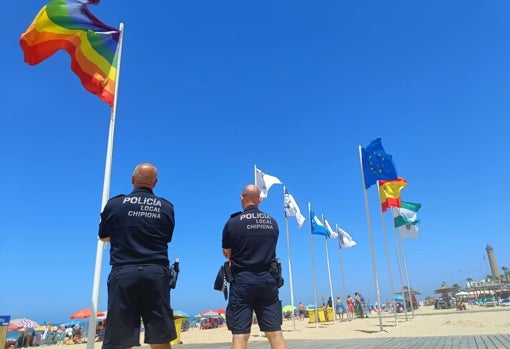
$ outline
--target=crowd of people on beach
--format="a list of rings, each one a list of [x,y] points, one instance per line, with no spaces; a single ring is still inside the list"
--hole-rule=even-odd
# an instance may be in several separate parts
[[[32,327],[23,328],[23,331],[10,331],[13,332],[17,332],[17,338],[12,338],[12,334],[9,344],[8,342],[9,348],[24,348],[60,344],[64,344],[68,345],[84,343],[86,342],[86,329],[80,324],[62,324],[57,327],[50,324],[48,324],[44,330],[36,329]],[[96,334],[95,341],[102,341],[106,320],[99,322],[96,328]]]
[[[328,322],[336,320],[343,321],[350,321],[355,318],[367,318],[373,310],[360,292],[355,292],[353,298],[351,295],[347,295],[345,303],[340,296],[336,297],[335,302],[330,296],[327,301],[323,301],[322,305],[318,307],[317,312],[319,316],[319,320]],[[305,321],[305,318],[315,317],[315,304],[305,305],[301,302],[300,302],[293,315],[301,321]],[[284,312],[284,318],[288,319],[292,319],[293,313],[291,310]]]

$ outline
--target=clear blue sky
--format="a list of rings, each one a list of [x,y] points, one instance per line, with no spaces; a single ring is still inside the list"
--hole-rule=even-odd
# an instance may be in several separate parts
[[[508,243],[510,122],[510,51],[507,1],[395,1],[380,3],[333,1],[266,1],[251,3],[232,1],[123,1],[102,1],[89,9],[109,26],[125,25],[110,195],[131,192],[130,175],[137,162],[153,162],[161,171],[155,193],[175,203],[176,227],[170,250],[171,259],[181,258],[181,271],[177,288],[171,293],[173,307],[191,314],[225,306],[222,295],[211,287],[222,260],[221,231],[230,214],[240,209],[239,196],[243,186],[254,181],[253,165],[282,180],[307,217],[309,201],[314,211],[350,233],[358,245],[342,253],[348,294],[358,290],[373,302],[376,297],[358,150],[380,136],[387,152],[393,155],[398,174],[409,181],[402,193],[403,200],[422,203],[419,239],[404,241],[411,286],[430,297],[442,282],[464,284],[467,277],[478,281],[490,273],[485,250],[487,244],[493,246],[499,267],[510,267]],[[0,139],[3,191],[0,207],[0,278],[0,313],[40,321],[65,322],[74,311],[90,306],[110,111],[108,105],[86,91],[72,72],[68,55],[62,51],[36,66],[25,65],[18,39],[46,1],[7,1],[1,8],[3,76],[0,82]],[[289,224],[295,302],[314,303],[314,273],[319,294],[330,295],[324,239],[313,236],[315,267],[313,271],[309,221],[299,230],[293,217]],[[368,193],[381,298],[388,299],[391,295],[382,224],[388,230],[394,288],[400,286],[390,214],[381,217],[376,190],[373,186]],[[287,248],[282,187],[277,184],[260,207],[278,219],[281,233],[277,251],[284,262],[285,286],[280,290],[283,304],[290,303]],[[337,241],[329,241],[328,247],[334,294],[343,294]],[[103,262],[99,309],[106,310],[106,279],[110,269],[108,249]]]

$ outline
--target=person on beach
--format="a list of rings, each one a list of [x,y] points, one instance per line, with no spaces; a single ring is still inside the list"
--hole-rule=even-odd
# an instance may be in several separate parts
[[[336,310],[335,308],[336,317],[338,320],[343,321],[344,319],[344,314],[346,310],[346,307],[342,300],[340,296],[337,296],[336,301]]]
[[[137,165],[131,177],[133,189],[129,195],[119,195],[110,199],[103,209],[99,226],[99,237],[102,241],[110,243],[110,263],[112,268],[108,278],[108,291],[107,320],[102,345],[102,349],[125,349],[140,345],[140,319],[143,320],[145,331],[144,343],[150,344],[151,349],[171,349],[170,341],[174,340],[177,336],[172,310],[170,306],[170,283],[171,279],[168,254],[168,245],[172,239],[175,225],[174,210],[172,203],[154,194],[153,190],[158,180],[158,169],[148,162]]]
[[[346,299],[347,307],[347,318],[350,322],[353,319],[354,315],[354,302],[351,296],[349,294]]]
[[[306,306],[302,303],[300,301],[299,306],[299,311],[300,321],[304,321],[305,317],[306,310]]]
[[[243,189],[240,199],[243,211],[232,214],[224,227],[222,235],[222,248],[224,257],[229,260],[233,273],[233,279],[230,285],[228,301],[226,312],[227,327],[232,332],[232,349],[246,349],[250,335],[252,323],[252,313],[255,312],[259,328],[263,331],[268,339],[272,349],[288,349],[281,330],[282,320],[282,307],[279,295],[277,277],[273,271],[276,258],[276,249],[279,233],[277,222],[269,215],[259,210],[258,206],[261,201],[259,188],[251,183]]]

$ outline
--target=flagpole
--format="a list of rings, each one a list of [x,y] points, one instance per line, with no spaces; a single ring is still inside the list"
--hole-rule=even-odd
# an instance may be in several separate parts
[[[375,256],[375,250],[371,225],[369,209],[368,200],[368,194],[366,188],[364,172],[363,168],[362,155],[362,148],[359,144],[359,154],[360,164],[362,176],[362,184],[364,196],[366,212],[366,216],[368,228],[370,244],[373,272],[374,282],[378,304],[381,304],[380,299],[380,292],[377,273],[377,268]],[[383,327],[381,311],[379,306],[378,311],[380,331],[383,331]]]
[[[385,245],[385,249],[386,257],[388,268],[388,275],[389,279],[392,298],[394,309],[396,308],[396,304],[394,286],[391,268],[391,262],[388,242],[387,233],[384,217],[384,214],[381,208],[381,220],[384,239]],[[395,324],[398,325],[398,322],[397,313],[395,310],[394,314],[395,320]],[[379,179],[376,184],[377,186],[378,193],[378,197],[380,197],[380,194]],[[379,302],[378,306],[381,307],[381,305]]]
[[[293,284],[292,267],[291,260],[290,239],[287,213],[286,215],[285,210],[284,208],[285,217],[285,226],[286,230],[287,246],[288,261],[289,271],[290,288],[291,306],[292,310],[293,330],[295,331],[296,329],[295,320],[294,301]],[[283,188],[284,202],[284,206],[285,208],[285,196],[286,188],[284,185]]]
[[[333,307],[334,297],[332,285],[331,269],[330,268],[329,254],[327,242],[328,238],[326,236],[324,242],[325,242],[325,246],[327,262],[328,275],[329,279],[330,292],[332,303],[332,305]],[[332,322],[336,322],[335,316],[335,312],[333,312],[333,317]]]
[[[313,235],[312,233],[313,229],[312,225],[311,208],[311,204],[309,201],[308,206],[309,211],[310,229],[310,246],[311,250],[312,268],[313,277],[314,291],[314,299],[316,327],[316,328],[320,327],[318,325],[319,319],[318,315],[317,302],[317,290],[316,279],[314,261]]]
[[[117,68],[116,72],[115,91],[113,103],[111,110],[105,165],[101,210],[104,208],[109,198],[113,150],[114,133],[115,129],[116,111],[120,73],[122,49],[124,25],[121,21],[119,28],[119,42]],[[105,244],[103,241],[98,238],[93,283],[91,301],[91,307],[88,332],[87,337],[87,349],[93,349],[95,341],[95,332],[97,317],[102,266]]]
[[[404,268],[407,281],[409,296],[410,301],[411,305],[412,314],[413,318],[415,317],[413,303],[411,290],[410,286],[409,277],[406,260],[404,245],[401,236],[400,238],[400,243],[402,252]]]
[[[338,249],[340,268],[341,272],[342,286],[343,288],[344,302],[347,298],[347,294],[346,287],[344,270],[343,261],[343,252],[341,247],[341,243],[340,234],[339,237],[338,241],[339,245],[339,251]],[[336,225],[336,229],[338,233],[338,225]],[[349,318],[349,314],[347,311],[347,315]]]
[[[408,321],[408,317],[407,306],[405,301],[404,288],[401,263],[397,235],[396,228],[394,227],[393,231],[395,246],[397,258],[397,262],[399,274],[401,293],[402,291],[402,296],[404,300],[404,307],[405,317],[406,321]],[[395,209],[392,209],[392,217],[394,217],[393,210]]]
[[[327,239],[329,239],[325,236],[324,242],[325,246],[326,258],[327,262],[327,266],[329,282],[330,290],[330,295],[333,303],[333,297],[334,297],[333,293],[332,282],[331,274],[329,257],[329,253],[327,243]],[[324,215],[322,215],[323,221],[324,224]],[[333,317],[333,322],[335,322],[335,320]]]
[[[254,184],[258,183],[257,182],[257,178],[256,180],[257,175],[256,168],[257,170],[256,164],[254,164]]]

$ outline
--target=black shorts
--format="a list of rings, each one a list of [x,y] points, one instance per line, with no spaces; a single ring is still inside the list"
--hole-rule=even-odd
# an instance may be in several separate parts
[[[226,318],[228,329],[234,334],[243,334],[250,333],[253,317],[253,312],[255,312],[260,330],[266,332],[280,331],[282,322],[282,307],[275,278],[268,272],[254,272],[244,271],[235,274],[235,280],[231,283],[230,288],[229,300],[226,312]]]
[[[142,265],[138,266],[132,266],[114,267],[108,278],[108,300],[107,319],[102,349],[122,349],[139,346],[141,318],[145,326],[144,343],[153,344],[159,344],[168,343],[177,337],[173,316],[173,312],[170,306],[170,288],[169,283],[170,279],[169,268],[158,265]]]

